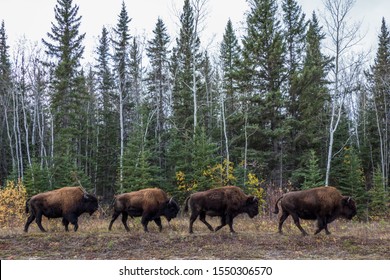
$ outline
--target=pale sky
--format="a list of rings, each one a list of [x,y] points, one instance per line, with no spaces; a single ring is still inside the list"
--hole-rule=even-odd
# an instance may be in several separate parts
[[[54,10],[57,0],[0,0],[0,21],[4,20],[8,39],[7,43],[11,46],[11,53],[13,47],[19,39],[25,36],[27,40],[40,42],[42,38],[47,38],[46,33],[50,32],[51,24],[54,19]],[[179,29],[178,22],[178,16],[182,12],[183,0],[125,0],[129,17],[133,20],[129,24],[131,35],[145,35],[149,41],[158,17],[162,18],[173,41]],[[216,51],[222,38],[227,21],[230,17],[239,35],[243,33],[242,29],[245,25],[245,14],[248,9],[247,0],[208,0],[207,9],[208,15],[204,23],[204,30],[201,35],[202,46],[211,48],[211,52]],[[82,16],[80,31],[87,34],[84,41],[85,49],[85,57],[92,57],[91,53],[97,48],[97,37],[100,36],[103,25],[109,28],[116,25],[121,7],[122,0],[73,0],[73,3],[79,6],[79,16]],[[362,32],[367,34],[364,40],[364,48],[372,47],[376,49],[382,16],[385,20],[390,27],[390,0],[357,0],[351,14],[351,21],[363,20]],[[310,19],[313,9],[319,15],[324,10],[322,0],[296,0],[306,14],[306,18]]]

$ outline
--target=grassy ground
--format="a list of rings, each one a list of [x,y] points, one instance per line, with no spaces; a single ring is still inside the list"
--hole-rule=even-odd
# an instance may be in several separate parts
[[[172,220],[169,226],[163,217],[163,230],[160,234],[154,222],[149,225],[150,233],[144,233],[138,218],[128,222],[132,231],[126,232],[119,218],[115,223],[111,232],[107,230],[109,218],[101,219],[95,216],[90,217],[84,216],[80,217],[78,232],[65,232],[59,220],[43,220],[44,227],[48,229],[48,233],[40,233],[35,222],[30,225],[29,233],[23,233],[23,224],[16,225],[0,229],[0,259],[152,259],[270,259],[274,260],[289,259],[332,259],[336,260],[347,259],[351,260],[358,259],[390,259],[390,221],[362,223],[354,221],[337,220],[328,227],[332,234],[328,236],[323,232],[317,235],[312,235],[315,229],[315,222],[302,222],[303,226],[311,235],[303,237],[289,218],[284,225],[284,235],[277,234],[277,218],[270,219],[259,217],[250,219],[242,215],[235,219],[234,229],[238,232],[232,235],[226,227],[215,233],[209,231],[198,219],[194,225],[194,234],[188,234],[188,217],[182,217]],[[215,218],[207,218],[213,226],[218,225],[219,220]]]

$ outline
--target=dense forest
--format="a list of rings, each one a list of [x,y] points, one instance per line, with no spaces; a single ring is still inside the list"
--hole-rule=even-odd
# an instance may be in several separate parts
[[[305,15],[296,0],[249,0],[242,36],[236,34],[237,27],[228,20],[218,53],[211,53],[203,46],[199,36],[206,0],[183,0],[177,39],[173,38],[162,19],[158,17],[151,38],[145,38],[131,33],[131,19],[124,1],[118,11],[117,24],[112,28],[102,27],[95,53],[95,60],[82,63],[85,35],[78,31],[83,18],[73,0],[58,0],[54,10],[52,26],[40,43],[31,48],[25,43],[12,50],[8,47],[6,22],[0,20],[0,184],[5,186],[7,180],[23,180],[29,195],[63,186],[81,184],[87,189],[108,200],[115,194],[155,186],[165,189],[180,200],[192,192],[230,184],[236,185],[262,196],[275,191],[309,188],[321,185],[335,185],[345,194],[355,198],[361,214],[382,215],[388,210],[389,198],[390,142],[390,34],[384,18],[378,17],[380,31],[373,61],[367,61],[367,55],[356,50],[356,45],[364,39],[359,36],[359,25],[346,21],[355,1],[349,0],[324,0],[326,16]]]

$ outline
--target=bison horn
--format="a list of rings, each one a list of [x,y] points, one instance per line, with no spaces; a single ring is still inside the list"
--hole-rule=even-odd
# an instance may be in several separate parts
[[[174,198],[171,197],[168,203],[169,204],[173,203],[172,202],[172,199]]]
[[[352,197],[348,197],[347,202],[348,204],[350,202],[351,198]]]

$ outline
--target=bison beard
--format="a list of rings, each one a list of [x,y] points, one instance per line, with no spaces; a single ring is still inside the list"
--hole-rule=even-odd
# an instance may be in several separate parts
[[[77,231],[78,227],[78,217],[84,213],[89,213],[91,216],[98,208],[98,202],[95,196],[87,193],[79,187],[65,187],[63,188],[38,194],[30,198],[26,203],[26,213],[30,212],[30,216],[28,218],[23,231],[27,232],[30,224],[35,220],[39,228],[42,232],[46,231],[41,224],[42,216],[46,216],[48,218],[62,218],[62,222],[67,232],[69,223],[74,224],[74,231]]]
[[[122,222],[126,230],[130,230],[127,224],[128,216],[133,217],[137,217],[142,216],[141,221],[145,232],[148,232],[148,223],[153,220],[159,228],[160,232],[162,229],[161,216],[165,216],[168,221],[176,217],[180,209],[177,203],[171,198],[169,199],[167,195],[163,190],[156,188],[150,188],[123,194],[115,196],[114,208],[114,212],[112,216],[112,219],[109,225],[109,230],[111,230],[114,222],[121,213],[122,215]]]
[[[275,205],[275,214],[279,214],[278,202],[281,201],[282,214],[280,218],[278,232],[282,234],[282,225],[289,215],[291,215],[295,224],[304,236],[308,233],[301,227],[299,219],[313,220],[317,220],[317,224],[318,228],[315,232],[316,235],[324,229],[326,234],[330,234],[327,225],[336,219],[340,217],[348,219],[352,219],[356,214],[356,207],[355,202],[351,197],[343,196],[335,187],[320,187],[307,190],[290,192],[285,194],[278,199]]]
[[[257,197],[245,195],[243,191],[239,188],[234,186],[227,186],[220,188],[212,189],[207,191],[199,192],[193,194],[186,199],[184,212],[187,212],[189,207],[191,208],[191,213],[189,225],[189,233],[193,233],[193,224],[198,217],[207,226],[210,231],[214,231],[213,227],[206,221],[206,215],[211,216],[217,216],[221,217],[221,224],[215,230],[216,232],[228,224],[231,232],[234,233],[233,224],[233,220],[239,213],[247,213],[252,218],[258,214],[258,201]]]

